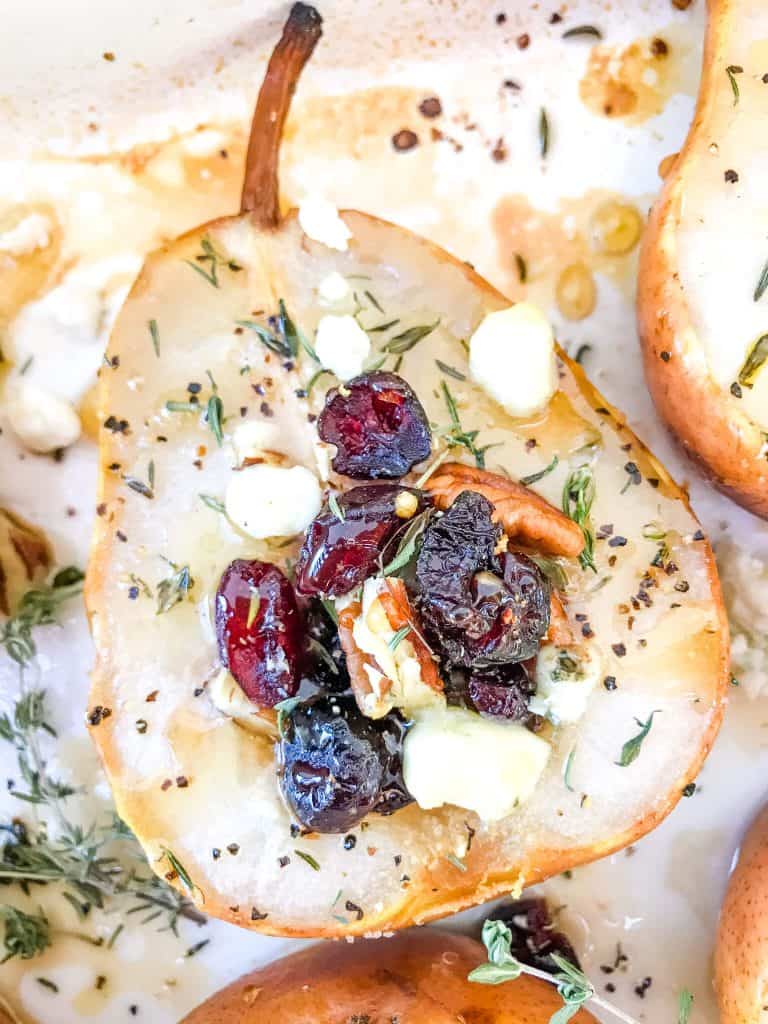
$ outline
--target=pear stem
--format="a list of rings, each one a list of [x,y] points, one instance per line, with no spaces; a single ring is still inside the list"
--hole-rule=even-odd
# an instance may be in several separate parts
[[[258,225],[267,229],[276,229],[280,221],[278,172],[281,141],[285,122],[299,77],[322,34],[322,19],[316,9],[298,1],[292,7],[280,39],[271,55],[254,111],[246,159],[244,182],[241,200],[241,212],[250,212]]]

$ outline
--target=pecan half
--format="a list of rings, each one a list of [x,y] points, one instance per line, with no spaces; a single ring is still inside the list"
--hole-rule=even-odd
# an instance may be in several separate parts
[[[354,637],[354,625],[362,610],[361,602],[356,601],[351,603],[340,612],[338,625],[340,642],[346,656],[347,669],[350,677],[351,687],[361,711],[369,717],[382,717],[397,703],[398,693],[393,691],[396,682],[385,674],[373,655],[360,649]],[[396,578],[388,578],[378,597],[392,631],[396,632],[408,624],[411,628],[404,640],[408,641],[419,663],[421,682],[437,693],[443,693],[443,684],[431,653],[421,634],[415,612],[410,604],[403,581]],[[375,683],[366,667],[374,670],[374,678],[379,677]]]
[[[445,511],[463,491],[472,490],[484,495],[494,506],[494,519],[501,523],[509,539],[536,549],[544,554],[575,558],[583,551],[584,539],[580,526],[540,496],[525,486],[500,475],[458,463],[447,463],[424,485],[438,507]]]

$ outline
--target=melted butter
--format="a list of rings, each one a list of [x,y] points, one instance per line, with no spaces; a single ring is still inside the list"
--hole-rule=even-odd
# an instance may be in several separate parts
[[[596,188],[576,197],[559,197],[554,210],[537,209],[524,194],[514,194],[501,197],[493,212],[492,221],[499,249],[499,258],[504,274],[504,291],[514,300],[527,299],[546,309],[553,306],[558,277],[566,267],[579,263],[608,278],[630,302],[634,295],[637,266],[637,243],[628,252],[614,255],[602,251],[595,237],[592,220],[605,204],[629,202],[639,210],[645,209],[650,200],[629,199],[619,193]],[[525,281],[521,280],[520,258],[525,264]]]
[[[638,124],[659,114],[674,93],[694,91],[698,72],[689,37],[671,25],[652,37],[638,39],[625,46],[598,45],[592,48],[586,70],[579,84],[579,94],[583,103],[595,114],[609,118],[621,118],[632,124]]]

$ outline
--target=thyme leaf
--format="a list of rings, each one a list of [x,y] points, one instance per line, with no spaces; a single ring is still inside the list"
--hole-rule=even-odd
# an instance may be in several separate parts
[[[321,869],[320,865],[316,859],[310,854],[304,851],[298,849],[294,849],[294,853],[315,871],[320,871]]]
[[[678,1024],[689,1024],[690,1015],[691,1015],[694,998],[692,993],[688,989],[684,989],[679,993],[678,1002]]]
[[[285,301],[281,298],[278,303],[279,311],[277,322],[279,330],[293,358],[298,357],[299,347],[303,348],[313,361],[320,364],[320,360],[314,348],[286,311]]]
[[[6,954],[0,961],[0,965],[15,957],[25,960],[29,960],[42,953],[52,945],[51,928],[48,920],[41,908],[38,914],[27,913],[9,904],[0,905],[0,919],[5,927],[4,945]]]
[[[426,510],[410,520],[400,539],[398,547],[393,559],[382,568],[382,575],[387,576],[392,576],[409,564],[412,559],[416,554],[421,537],[428,524],[431,515],[430,510]]]
[[[412,627],[410,623],[406,623],[396,631],[390,639],[387,645],[390,651],[395,651],[412,630]]]
[[[440,371],[450,377],[458,381],[466,381],[467,378],[465,374],[438,359],[435,359],[435,363]]]
[[[172,562],[168,562],[174,571],[171,575],[161,580],[157,585],[157,607],[156,614],[163,614],[168,612],[176,605],[186,599],[194,585],[194,580],[191,576],[188,564],[181,567]]]
[[[492,446],[479,447],[475,444],[479,431],[465,431],[461,424],[455,400],[445,381],[441,379],[441,389],[449,414],[451,422],[451,429],[442,435],[450,447],[462,446],[466,448],[473,455],[477,468],[485,469],[485,452]]]
[[[581,527],[585,544],[584,549],[578,559],[583,568],[590,568],[593,572],[597,571],[594,559],[594,534],[591,524],[590,515],[595,495],[595,484],[592,469],[587,465],[583,465],[569,474],[564,485],[562,501],[563,512],[576,522]]]
[[[587,24],[574,27],[565,31],[562,35],[562,39],[568,39],[580,37],[590,37],[598,39],[602,39],[603,35],[600,29],[596,26]]]
[[[408,351],[424,338],[434,331],[440,322],[439,317],[434,323],[426,325],[419,325],[409,328],[390,339],[384,347],[384,350],[392,354],[396,354],[400,355]]]
[[[291,358],[292,353],[287,341],[279,337],[266,327],[252,320],[237,320],[236,324],[241,327],[248,329],[254,332],[268,349],[284,359]]]
[[[176,855],[168,847],[161,847],[163,855],[170,865],[171,871],[167,873],[177,878],[191,895],[198,887],[194,885],[188,872]]]
[[[736,75],[743,73],[743,67],[738,65],[728,65],[725,70],[730,83],[734,98],[733,106],[738,104],[740,97],[740,93],[738,81]]]
[[[548,116],[544,107],[540,108],[538,127],[540,154],[542,159],[546,158],[548,154],[550,146],[550,128]]]
[[[628,766],[634,762],[640,754],[643,742],[650,732],[655,714],[660,712],[657,710],[651,712],[645,723],[636,718],[635,720],[640,729],[638,733],[623,744],[619,761],[615,763],[619,766],[624,767]]]
[[[571,774],[576,751],[576,746],[574,746],[569,753],[564,766],[563,779],[565,787],[571,792],[575,792],[575,791],[571,783]]]
[[[183,261],[215,288],[221,288],[218,273],[220,267],[225,267],[233,272],[241,271],[242,267],[233,259],[229,259],[215,248],[206,234],[201,240],[201,252],[195,255],[193,260]]]
[[[342,523],[345,521],[345,516],[343,511],[338,502],[337,495],[332,491],[328,496],[328,505],[331,511],[337,520]]]
[[[752,388],[756,377],[768,358],[768,334],[764,334],[753,345],[738,375],[738,383],[743,387]]]
[[[154,351],[157,358],[160,358],[160,342],[157,322],[154,318],[148,321],[148,326]]]
[[[519,482],[525,486],[528,486],[541,480],[553,471],[559,463],[559,459],[557,455],[555,455],[547,466],[541,470],[537,472],[520,478]]]
[[[224,515],[226,514],[226,509],[223,502],[211,495],[200,493],[198,496],[205,505],[217,512]]]
[[[768,261],[766,261],[760,274],[753,296],[754,302],[758,302],[768,287]]]

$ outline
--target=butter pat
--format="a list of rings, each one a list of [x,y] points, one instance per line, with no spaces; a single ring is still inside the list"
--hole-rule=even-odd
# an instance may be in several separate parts
[[[69,402],[46,390],[18,379],[8,386],[13,392],[6,404],[6,411],[12,430],[24,447],[36,453],[46,453],[65,448],[77,441],[81,432],[81,423],[76,411]]]
[[[287,468],[258,463],[233,473],[226,491],[225,504],[227,514],[231,521],[246,533],[257,539],[293,536],[304,531],[320,510],[322,501],[321,489],[316,476],[301,465]]]
[[[471,377],[513,417],[524,417],[540,410],[549,402],[558,387],[553,334],[550,324],[538,308],[528,303],[522,302],[507,309],[487,314],[470,339],[469,369]]]
[[[546,644],[540,649],[536,664],[536,680],[537,692],[529,703],[530,712],[549,718],[555,724],[577,722],[585,713],[589,697],[602,673],[602,661],[597,650],[587,645],[574,648],[562,648]]]
[[[352,233],[341,218],[335,205],[325,198],[318,196],[308,196],[301,201],[298,212],[299,224],[307,237],[339,251],[346,251],[348,247],[348,240],[352,237]]]
[[[483,821],[494,821],[505,817],[530,797],[547,763],[551,748],[546,742],[519,724],[497,722],[461,708],[423,711],[405,737],[404,748],[404,778],[406,786],[421,808],[431,809],[450,804],[476,812]]]
[[[323,367],[331,371],[342,381],[348,380],[360,374],[371,351],[371,344],[368,336],[351,314],[341,316],[329,314],[319,320],[315,341],[315,350]]]

